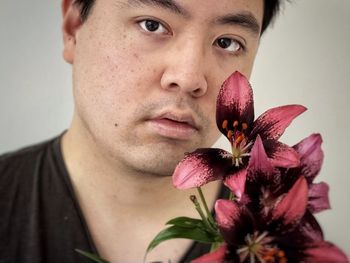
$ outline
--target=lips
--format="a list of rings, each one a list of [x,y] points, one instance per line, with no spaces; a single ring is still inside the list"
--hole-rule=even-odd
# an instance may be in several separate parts
[[[167,112],[149,120],[149,124],[154,132],[161,136],[173,139],[184,140],[188,140],[198,132],[199,128],[191,114],[178,113],[172,112]]]

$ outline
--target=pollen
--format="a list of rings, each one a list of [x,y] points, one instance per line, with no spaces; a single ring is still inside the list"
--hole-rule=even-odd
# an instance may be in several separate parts
[[[248,128],[248,124],[244,122],[245,123],[240,123],[240,122],[236,120],[232,122],[227,121],[229,120],[224,120],[222,124],[222,128],[227,131],[226,132],[226,136],[229,140],[231,144],[232,150],[232,164],[237,167],[238,167],[244,164],[244,157],[250,156],[251,145],[253,144],[247,140],[246,133]]]

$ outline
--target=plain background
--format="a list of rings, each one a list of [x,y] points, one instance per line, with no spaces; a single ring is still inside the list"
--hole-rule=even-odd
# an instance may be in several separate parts
[[[335,243],[350,255],[350,174],[349,170],[350,160],[349,150],[350,110],[350,0],[294,0],[292,4],[288,3],[273,27],[267,31],[263,38],[251,80],[255,94],[256,116],[271,107],[287,104],[304,104],[309,110],[293,122],[281,140],[292,145],[314,132],[320,132],[324,138],[323,148],[325,152],[325,159],[322,171],[317,181],[326,181],[330,186],[330,194],[332,210],[321,213],[317,216],[324,230],[326,239]],[[55,136],[68,127],[73,109],[71,90],[71,67],[63,61],[60,25],[60,1],[18,0],[0,0],[0,154],[30,144]],[[221,138],[217,146],[227,149],[228,143]]]

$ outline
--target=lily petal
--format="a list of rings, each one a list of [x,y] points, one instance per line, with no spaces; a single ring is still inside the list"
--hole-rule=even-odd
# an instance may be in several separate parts
[[[298,167],[300,164],[300,158],[297,152],[291,147],[275,140],[265,140],[264,142],[264,146],[271,160],[270,160],[273,166],[277,167],[290,168]]]
[[[313,215],[310,211],[306,211],[305,214],[301,220],[299,225],[301,233],[304,238],[304,242],[311,243],[318,242],[322,242],[324,239],[323,232],[321,227],[314,216]]]
[[[323,242],[318,244],[313,248],[307,249],[305,252],[308,258],[307,257],[307,262],[331,262],[344,263],[348,263],[349,261],[347,257],[344,252],[337,247],[332,244],[332,243],[327,242]]]
[[[320,171],[324,156],[323,152],[321,148],[322,138],[320,134],[312,134],[294,146],[293,147],[298,153],[300,156],[300,165],[301,173],[305,176],[310,184],[316,176]]]
[[[326,183],[322,182],[321,183],[313,184],[310,185],[309,194],[308,209],[313,213],[317,213],[327,209],[330,209],[330,204],[328,194],[329,190],[329,186]]]
[[[227,249],[226,243],[216,250],[210,253],[204,255],[191,261],[193,263],[220,263],[225,262],[225,257]]]
[[[258,135],[251,151],[251,155],[248,166],[249,175],[249,179],[257,179],[253,177],[259,176],[263,176],[267,179],[271,178],[271,176],[275,173],[275,169],[268,158],[264,148],[263,143],[259,135]]]
[[[240,208],[237,203],[230,200],[222,199],[216,200],[215,207],[216,221],[226,243],[230,244],[237,245],[239,240],[243,238],[246,234],[252,231],[253,224],[250,218],[248,218],[246,214]]]
[[[217,99],[216,118],[218,129],[227,137],[227,132],[222,125],[225,120],[233,122],[236,121],[244,122],[249,125],[253,123],[254,117],[253,91],[247,79],[240,73],[236,71],[227,79],[226,79],[221,88]]]
[[[272,215],[274,219],[282,218],[285,224],[294,223],[298,221],[304,214],[306,210],[307,203],[308,197],[308,186],[305,177],[300,177],[295,183],[288,193],[284,197],[277,205],[273,210]]]
[[[239,171],[238,172],[228,176],[224,179],[224,183],[231,191],[234,194],[239,202],[244,192],[246,179],[247,174],[247,170],[245,169],[243,169]]]
[[[232,165],[232,155],[226,151],[221,149],[211,148],[201,148],[191,153],[187,154],[183,160],[176,167],[172,177],[173,184],[176,188],[181,189],[187,189],[201,186],[207,183],[215,180],[222,179],[224,175],[228,172]]]
[[[287,106],[282,106],[274,108],[268,110],[258,117],[258,118],[254,123],[254,127],[251,136],[251,139],[259,133],[263,140],[267,139],[271,139],[278,140],[285,130],[290,124],[293,120],[295,118],[306,110],[305,106],[297,105],[285,105]]]

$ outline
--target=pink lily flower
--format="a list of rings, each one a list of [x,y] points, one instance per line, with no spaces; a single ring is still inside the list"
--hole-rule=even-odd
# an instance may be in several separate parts
[[[174,186],[180,189],[186,189],[195,187],[199,187],[211,181],[222,179],[225,184],[226,178],[238,175],[244,177],[249,160],[251,150],[257,136],[260,136],[267,151],[267,154],[273,166],[289,168],[299,166],[299,159],[298,155],[294,149],[278,141],[280,137],[292,121],[296,117],[307,109],[300,105],[290,105],[273,108],[265,112],[254,121],[254,116],[253,93],[248,81],[240,72],[235,72],[224,82],[218,96],[217,103],[216,117],[217,125],[222,134],[226,136],[230,143],[232,148],[232,154],[222,149],[210,148],[203,148],[187,154],[183,160],[177,166],[172,177]]]
[[[323,162],[324,156],[321,146],[322,142],[322,138],[320,134],[313,134],[292,147],[296,150],[300,157],[300,166],[292,169],[287,170],[285,177],[296,180],[301,173],[305,177],[308,183],[309,189],[308,209],[313,213],[317,213],[327,209],[330,209],[330,205],[328,197],[329,187],[325,182],[313,183],[314,179],[319,174]]]
[[[264,206],[265,215],[267,214],[274,204],[288,192],[299,178],[304,177],[308,186],[308,197],[307,208],[312,213],[319,212],[330,208],[328,193],[329,186],[323,182],[316,184],[312,182],[320,171],[323,159],[323,152],[321,148],[322,139],[319,134],[312,134],[294,146],[293,147],[300,156],[300,164],[298,167],[286,169],[276,169],[272,164],[265,151],[261,138],[258,136],[253,147],[247,170],[243,175],[242,173],[237,176],[231,176],[226,179],[226,184],[235,195],[238,201],[242,203],[250,202],[259,206],[250,208],[256,211],[261,209],[260,205]],[[252,197],[256,202],[252,201]]]
[[[311,213],[307,210],[308,194],[308,185],[305,177],[299,177],[288,193],[275,200],[267,216],[262,205],[258,211],[251,208],[254,207],[259,207],[259,204],[248,206],[229,200],[218,200],[215,205],[216,221],[225,241],[219,249],[215,251],[202,256],[194,260],[195,263],[214,262],[220,263],[227,262],[246,262],[253,263],[257,262],[266,263],[305,262],[349,262],[346,256],[341,250],[331,243],[324,240],[322,231],[316,220]]]

